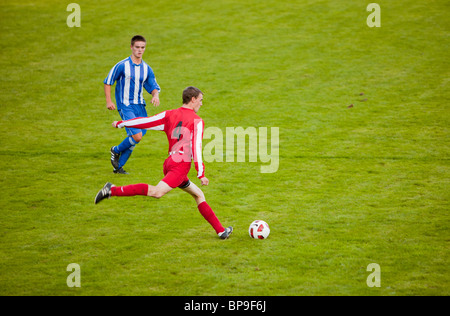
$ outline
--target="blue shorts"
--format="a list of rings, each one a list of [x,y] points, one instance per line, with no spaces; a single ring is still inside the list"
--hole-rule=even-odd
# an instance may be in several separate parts
[[[128,105],[130,106],[121,105],[119,110],[118,110],[120,117],[121,115],[122,120],[127,120],[140,117],[148,117],[145,105]],[[147,130],[143,129],[131,128],[125,127],[128,136],[131,136],[140,133],[142,133],[142,137],[146,134]]]

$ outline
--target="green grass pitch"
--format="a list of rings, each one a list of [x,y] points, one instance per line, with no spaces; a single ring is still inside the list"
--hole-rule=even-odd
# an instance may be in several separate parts
[[[381,9],[381,27],[368,27],[366,6],[373,1],[337,0],[317,0],[123,1],[77,1],[81,9],[81,27],[67,27],[68,1],[6,1],[0,2],[0,160],[0,295],[425,295],[449,295],[449,175],[450,77],[448,0],[377,1]],[[134,34],[146,35],[148,43],[144,58],[154,70],[162,90],[160,108],[147,107],[150,115],[181,105],[181,90],[192,84],[205,92],[204,105],[199,113],[207,127],[256,127],[279,127],[279,167],[276,173],[260,173],[263,162],[207,162],[206,173],[211,182],[204,190],[206,198],[224,225],[233,225],[236,231],[229,240],[221,241],[199,213],[191,197],[177,189],[158,201],[144,197],[112,199],[93,206],[94,195],[108,180],[117,185],[145,182],[155,185],[162,177],[162,164],[168,151],[164,133],[151,131],[137,147],[127,165],[128,176],[114,175],[109,160],[109,148],[123,140],[125,133],[109,126],[119,115],[106,109],[102,81],[115,63],[130,55],[129,40]],[[257,218],[269,222],[272,235],[266,240],[252,240],[247,233],[248,225]],[[68,264],[80,264],[81,287],[67,287]],[[372,263],[380,265],[380,287],[369,287],[367,266]],[[194,171],[189,176],[198,184]]]

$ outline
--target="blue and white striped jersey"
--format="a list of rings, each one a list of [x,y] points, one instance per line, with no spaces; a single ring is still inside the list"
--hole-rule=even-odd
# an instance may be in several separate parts
[[[156,80],[153,70],[148,64],[143,61],[138,65],[133,63],[131,57],[129,57],[119,62],[113,67],[104,81],[104,84],[112,85],[117,81],[115,92],[116,103],[119,110],[124,106],[127,106],[137,104],[146,104],[143,96],[143,89],[144,87],[149,94],[156,88],[160,92],[160,88]]]

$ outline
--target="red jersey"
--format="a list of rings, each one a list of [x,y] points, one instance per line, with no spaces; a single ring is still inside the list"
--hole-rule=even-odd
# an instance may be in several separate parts
[[[203,121],[192,109],[181,107],[177,109],[165,111],[150,117],[137,118],[129,120],[116,122],[118,128],[128,127],[151,130],[160,130],[166,133],[169,144],[168,155],[172,155],[174,162],[189,162],[194,161],[195,167],[198,173],[197,175],[199,179],[203,178],[205,170],[202,158],[202,142],[204,129],[204,125]]]

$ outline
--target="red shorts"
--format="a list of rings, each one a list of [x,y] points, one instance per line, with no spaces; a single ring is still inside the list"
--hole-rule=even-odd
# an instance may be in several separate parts
[[[165,177],[161,180],[171,187],[171,188],[182,187],[189,183],[188,174],[191,167],[191,162],[177,162],[173,161],[172,156],[169,156],[165,161],[163,166],[163,170]]]

